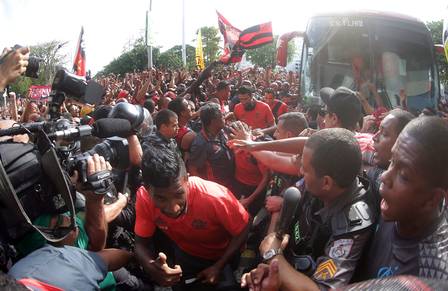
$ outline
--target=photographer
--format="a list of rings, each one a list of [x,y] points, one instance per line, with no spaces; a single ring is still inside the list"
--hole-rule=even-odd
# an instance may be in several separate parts
[[[22,47],[13,51],[9,48],[5,48],[0,58],[0,92],[3,92],[5,90],[6,86],[12,83],[21,75],[25,73],[28,62],[30,50],[28,47]]]

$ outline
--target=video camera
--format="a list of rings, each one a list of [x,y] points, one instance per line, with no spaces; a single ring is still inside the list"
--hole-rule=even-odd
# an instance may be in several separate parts
[[[53,81],[49,107],[50,120],[45,122],[22,124],[6,130],[0,130],[0,136],[32,133],[34,138],[34,144],[26,144],[11,142],[0,143],[0,222],[2,226],[0,230],[0,240],[11,242],[18,241],[33,229],[37,231],[49,241],[55,242],[64,239],[75,227],[75,215],[74,202],[76,198],[76,192],[70,181],[68,173],[77,169],[83,182],[87,180],[87,157],[96,153],[102,155],[116,167],[126,168],[129,164],[128,144],[125,137],[135,133],[128,120],[114,118],[99,120],[93,126],[85,125],[75,127],[69,122],[61,122],[60,109],[66,97],[71,97],[80,103],[98,104],[105,90],[98,84],[93,81],[87,82],[82,78],[59,69]],[[70,212],[71,223],[69,227],[59,227],[55,229],[50,229],[34,225],[32,221],[44,214],[59,214]],[[90,151],[80,154],[76,152],[80,147],[65,147],[71,149],[64,155],[60,154],[59,148],[79,142],[82,137],[93,135],[102,138],[116,136],[123,136],[110,138],[98,144]],[[39,60],[32,61],[30,76],[35,75],[31,72],[37,72]]]

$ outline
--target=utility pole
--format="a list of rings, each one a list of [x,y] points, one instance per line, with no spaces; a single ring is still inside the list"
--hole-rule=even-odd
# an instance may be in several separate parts
[[[186,67],[186,52],[185,35],[185,0],[182,0],[182,56],[183,66]]]

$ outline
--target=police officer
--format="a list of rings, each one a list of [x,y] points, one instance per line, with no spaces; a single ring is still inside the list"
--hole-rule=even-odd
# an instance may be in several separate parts
[[[311,290],[335,288],[348,284],[351,279],[364,247],[371,236],[374,222],[374,215],[369,204],[369,195],[368,184],[361,181],[357,176],[361,167],[361,152],[353,133],[345,129],[339,128],[332,128],[319,131],[310,137],[306,143],[303,151],[301,169],[304,179],[306,189],[300,202],[289,234],[290,238],[288,244],[288,236],[284,236],[282,241],[273,233],[268,235],[260,245],[260,251],[265,262],[249,273],[243,275],[242,286],[248,286],[252,288],[272,285],[270,290],[275,290],[282,287],[287,290],[294,290],[298,288],[302,290]]]

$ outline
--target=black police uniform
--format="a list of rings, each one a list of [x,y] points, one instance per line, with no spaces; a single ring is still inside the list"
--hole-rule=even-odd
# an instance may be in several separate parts
[[[292,223],[290,232],[291,236],[289,244],[285,252],[286,259],[299,271],[309,276],[321,289],[336,288],[349,283],[366,244],[371,236],[375,220],[374,213],[369,201],[369,193],[368,181],[358,177],[347,192],[342,195],[331,207],[324,207],[321,201],[306,191],[298,207],[297,214]]]

